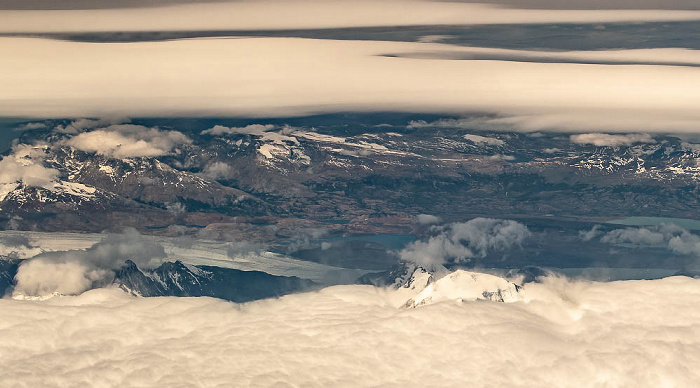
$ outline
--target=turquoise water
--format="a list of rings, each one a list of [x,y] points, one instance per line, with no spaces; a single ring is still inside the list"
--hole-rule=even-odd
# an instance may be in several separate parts
[[[612,220],[607,222],[608,224],[632,226],[651,226],[658,225],[662,223],[672,223],[689,230],[700,230],[700,220],[660,217],[628,217],[628,218]]]

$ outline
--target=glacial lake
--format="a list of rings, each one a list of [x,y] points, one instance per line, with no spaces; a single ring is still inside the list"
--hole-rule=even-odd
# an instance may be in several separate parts
[[[404,248],[408,244],[416,240],[416,236],[393,234],[377,234],[375,235],[360,236],[340,237],[333,237],[323,240],[329,242],[352,241],[356,241],[371,242],[380,244],[389,250],[399,250]]]
[[[689,230],[700,230],[700,220],[660,217],[627,217],[629,218],[618,219],[605,222],[609,224],[631,226],[653,226],[665,223],[672,223]]]

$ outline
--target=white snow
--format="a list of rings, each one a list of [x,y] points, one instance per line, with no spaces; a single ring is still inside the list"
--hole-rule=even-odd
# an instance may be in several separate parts
[[[509,303],[522,300],[522,296],[519,293],[516,285],[503,278],[489,274],[479,273],[461,270],[458,270],[428,285],[419,293],[413,298],[407,301],[404,307],[411,308],[450,300],[459,301],[465,301],[486,300]]]

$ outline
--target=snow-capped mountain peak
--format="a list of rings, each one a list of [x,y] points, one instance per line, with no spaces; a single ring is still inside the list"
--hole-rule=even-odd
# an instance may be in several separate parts
[[[403,308],[414,308],[420,306],[449,300],[462,301],[487,300],[508,303],[520,301],[522,297],[519,292],[520,286],[505,279],[494,275],[473,272],[461,270],[457,270],[444,277],[429,284],[419,293],[413,298],[408,300]]]

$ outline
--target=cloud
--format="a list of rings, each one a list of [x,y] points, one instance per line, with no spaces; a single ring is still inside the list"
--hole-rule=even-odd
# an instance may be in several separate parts
[[[615,244],[631,244],[639,246],[664,247],[673,252],[678,254],[695,256],[698,259],[692,263],[686,264],[686,269],[696,270],[700,269],[700,237],[677,225],[667,223],[663,223],[658,225],[646,227],[617,229],[609,232],[601,237],[600,241],[604,243]]]
[[[500,146],[506,143],[504,141],[496,138],[490,137],[479,136],[479,135],[468,134],[463,136],[463,138],[475,144],[483,144],[491,146]]]
[[[0,378],[4,385],[69,387],[95,381],[97,375],[104,386],[176,386],[194,382],[202,386],[239,386],[262,387],[278,386],[391,387],[430,386],[547,386],[584,388],[604,386],[669,387],[693,387],[700,378],[696,360],[700,359],[700,281],[682,276],[652,281],[576,282],[554,278],[524,286],[524,301],[512,303],[446,301],[415,309],[400,310],[395,303],[396,293],[367,286],[343,286],[240,305],[209,298],[133,298],[118,290],[104,289],[90,291],[78,297],[66,297],[37,302],[0,299]]]
[[[359,0],[350,2],[339,0],[311,1],[305,0],[288,1],[279,0],[263,1],[245,1],[181,4],[165,7],[149,7],[133,9],[63,10],[8,10],[0,13],[0,32],[133,31],[211,30],[256,30],[333,28],[383,26],[430,25],[517,24],[540,23],[576,23],[699,20],[700,15],[697,11],[653,10],[541,10],[517,9],[452,1],[433,1]]]
[[[329,231],[325,228],[302,227],[300,228],[293,228],[287,233],[290,233],[290,241],[286,246],[288,254],[301,250],[312,248],[319,244],[318,240],[327,235]]]
[[[11,153],[0,160],[0,194],[4,191],[2,187],[11,188],[15,188],[17,183],[22,183],[28,186],[50,188],[54,186],[59,174],[57,170],[51,168],[45,167],[43,163],[46,158],[45,148],[42,146],[36,146],[25,144],[19,144],[12,147]],[[5,196],[2,193],[0,200]]]
[[[287,38],[196,39],[118,44],[82,43],[24,38],[0,38],[0,50],[17,53],[11,62],[0,62],[0,98],[6,115],[29,117],[104,116],[214,116],[281,117],[339,111],[401,111],[439,113],[464,116],[486,111],[492,115],[455,122],[476,129],[535,131],[606,132],[694,132],[700,124],[700,113],[692,102],[700,100],[700,89],[686,86],[700,81],[700,75],[695,68],[676,66],[581,65],[573,63],[525,63],[508,61],[448,60],[428,60],[382,56],[392,52],[423,52],[435,50],[462,50],[449,45],[407,42],[345,41]],[[664,57],[667,53],[648,50],[646,57]],[[38,68],[35,63],[51,64],[49,68]]]
[[[95,287],[99,287],[111,282],[114,274],[113,270],[120,268],[126,260],[133,260],[139,267],[148,268],[157,266],[166,256],[163,247],[142,237],[134,230],[130,230],[120,235],[109,235],[88,249],[43,253],[22,262],[15,277],[16,284],[13,293],[13,297],[38,297],[49,296],[55,293],[64,294],[78,294]]]
[[[416,221],[421,225],[426,225],[437,224],[441,222],[441,218],[433,215],[425,214],[420,214],[416,216]]]
[[[426,240],[418,241],[409,244],[399,253],[402,260],[408,261],[429,268],[433,268],[448,263],[454,263],[467,262],[474,258],[484,258],[489,251],[505,251],[516,245],[521,244],[530,234],[526,226],[513,220],[504,220],[484,218],[476,218],[464,223],[454,223],[444,226],[437,226],[432,229],[436,234]]]
[[[163,130],[136,125],[126,124],[120,124],[81,133],[66,140],[64,143],[81,151],[92,152],[109,157],[117,158],[146,157],[159,156],[169,154],[177,146],[191,143],[190,139],[180,132]]]
[[[30,242],[28,238],[22,235],[5,235],[0,238],[0,261],[3,256],[13,258],[18,258],[22,259],[34,256],[44,251],[40,248],[35,246]]]
[[[590,133],[586,134],[571,135],[570,139],[571,141],[578,144],[591,144],[597,146],[610,146],[614,147],[619,146],[629,146],[638,143],[655,143],[656,141],[648,134],[637,134],[617,135],[613,135],[601,133]]]
[[[267,132],[274,130],[276,127],[273,125],[269,125],[254,124],[244,127],[228,127],[217,125],[201,132],[202,135],[214,135],[243,134],[247,134],[262,135]]]
[[[263,244],[243,241],[233,242],[228,244],[226,248],[226,253],[228,257],[233,259],[252,255],[257,256],[263,253],[266,248]]]
[[[594,225],[590,230],[586,231],[579,231],[579,236],[585,243],[585,241],[589,241],[605,233],[601,231],[601,225]]]
[[[222,179],[226,179],[231,177],[233,172],[233,168],[228,164],[224,162],[216,161],[206,165],[201,175],[209,179],[216,180]]]
[[[666,224],[662,226],[647,228],[633,228],[617,229],[609,232],[600,238],[602,243],[619,244],[625,243],[644,246],[655,246],[666,245],[671,237],[675,234],[685,232],[685,230],[672,224]]]
[[[20,131],[24,131],[42,129],[46,128],[46,124],[42,122],[31,122],[20,125],[16,128],[15,129],[15,130]]]
[[[89,118],[79,118],[66,125],[60,125],[55,127],[54,130],[61,133],[72,134],[80,133],[90,129],[106,127],[112,125],[122,124],[128,122],[129,120],[125,118],[108,118],[91,119]]]

